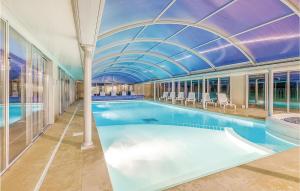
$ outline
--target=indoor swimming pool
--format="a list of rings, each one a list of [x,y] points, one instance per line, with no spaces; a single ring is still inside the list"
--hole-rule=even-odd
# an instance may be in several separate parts
[[[117,102],[93,102],[93,113],[100,139],[103,149],[110,177],[114,190],[130,191],[137,190],[160,190],[197,178],[252,161],[259,158],[294,147],[295,146],[279,139],[266,132],[264,121],[221,114],[193,109],[189,109],[171,105],[163,104],[147,101],[121,101]]]

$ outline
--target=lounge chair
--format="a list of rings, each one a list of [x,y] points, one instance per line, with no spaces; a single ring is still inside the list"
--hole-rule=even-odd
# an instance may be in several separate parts
[[[94,86],[96,87],[92,87],[92,94],[95,96],[99,95],[100,89],[98,86]]]
[[[130,94],[132,96],[136,96],[135,92],[131,91]]]
[[[193,104],[194,105],[195,105],[196,99],[195,92],[190,92],[189,91],[188,96],[185,101],[185,105],[187,105],[188,102],[192,102]]]
[[[101,90],[100,95],[101,96],[105,96],[105,92],[102,92]]]
[[[182,104],[184,100],[185,100],[184,93],[185,92],[179,92],[177,97],[174,99],[177,101],[181,101]]]
[[[116,92],[114,91],[112,91],[111,94],[111,96],[116,96]]]
[[[167,100],[169,93],[167,92],[163,92],[163,95],[158,99],[161,100]]]
[[[223,93],[219,93],[218,96],[218,103],[220,106],[221,108],[222,106],[224,110],[226,107],[226,106],[233,107],[236,111],[236,105],[231,102],[227,97],[227,95]]]
[[[202,98],[201,102],[204,103],[204,108],[207,108],[208,103],[209,104],[215,106],[215,102],[211,99],[209,93],[204,93],[202,94]]]
[[[128,94],[124,91],[122,91],[122,96],[126,96]]]
[[[171,100],[171,101],[175,100],[176,96],[175,97],[175,92],[170,92],[169,97],[168,95],[167,100]]]

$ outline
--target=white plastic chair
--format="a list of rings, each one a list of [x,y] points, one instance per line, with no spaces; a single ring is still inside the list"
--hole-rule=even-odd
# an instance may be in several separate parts
[[[204,108],[207,108],[207,105],[210,104],[214,106],[215,106],[215,102],[211,99],[209,93],[204,93],[202,94],[202,98],[201,102],[204,103]]]
[[[122,91],[122,96],[126,96],[127,95],[126,91]]]
[[[178,92],[178,95],[175,100],[177,101],[181,101],[181,103],[185,100],[184,93],[185,92]]]
[[[175,97],[175,92],[170,92],[170,94],[167,98],[167,100],[175,100],[176,96]]]
[[[193,104],[194,105],[195,105],[196,99],[195,92],[190,92],[189,91],[188,96],[185,101],[185,105],[187,105],[188,102],[192,102]]]
[[[167,92],[163,92],[163,95],[158,99],[161,100],[167,100],[169,93]]]
[[[102,92],[101,90],[100,95],[101,96],[105,96],[105,92]]]
[[[234,104],[228,99],[226,94],[224,93],[219,93],[218,96],[218,104],[219,104],[221,108],[222,106],[224,110],[226,107],[226,106],[233,107],[236,111],[236,105]]]
[[[116,92],[114,91],[112,91],[111,94],[111,96],[116,96]]]

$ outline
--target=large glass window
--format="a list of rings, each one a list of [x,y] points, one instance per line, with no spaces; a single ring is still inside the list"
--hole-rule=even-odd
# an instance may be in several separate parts
[[[209,85],[208,89],[209,87],[209,92],[208,92],[210,96],[211,99],[215,101],[217,100],[218,86],[218,78],[212,78],[210,79],[209,80]]]
[[[230,97],[230,78],[228,77],[222,77],[224,78],[220,78],[220,93],[225,93],[229,99]]]
[[[195,96],[197,100],[198,97],[198,92],[199,94],[198,90],[199,82],[198,80],[192,80],[192,84],[191,89],[192,92],[195,92]]]
[[[5,39],[5,28],[4,23],[0,18],[0,170],[1,172],[4,168],[5,162],[5,131],[4,124],[5,126],[4,115],[4,101],[5,97],[4,92],[5,94],[4,88],[5,90],[4,83],[5,85],[4,76],[4,53],[5,43],[4,45]]]
[[[10,28],[9,41],[9,62],[10,66],[9,77],[9,101],[10,105],[9,110],[9,125],[10,123],[9,132],[9,160],[10,162],[23,151],[28,144],[27,135],[26,130],[30,128],[29,118],[30,114],[30,102],[27,98],[26,92],[28,84],[28,80],[27,76],[29,71],[29,64],[28,60],[30,51],[30,44],[12,28]]]
[[[175,82],[175,95],[178,96],[178,86],[179,82]]]
[[[290,106],[290,111],[293,112],[300,112],[300,71],[293,71],[295,72],[290,72]]]
[[[265,108],[265,75],[263,74],[259,75],[253,75],[249,76],[249,89],[248,101],[249,107],[261,108]]]
[[[184,92],[185,81],[184,83],[184,81],[180,81],[180,92]]]
[[[279,110],[286,111],[287,109],[287,73],[285,72],[281,73],[274,73],[273,90],[273,106],[274,110]]]

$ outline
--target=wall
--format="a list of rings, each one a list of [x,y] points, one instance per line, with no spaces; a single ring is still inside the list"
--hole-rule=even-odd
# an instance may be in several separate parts
[[[240,75],[236,76],[231,76],[230,79],[230,91],[231,99],[233,103],[239,106],[244,105],[245,105],[246,91],[246,82],[245,75]]]
[[[153,99],[153,85],[152,83],[149,83],[145,84],[137,84],[133,85],[134,87],[134,92],[138,95],[145,95],[143,96],[147,99]]]

